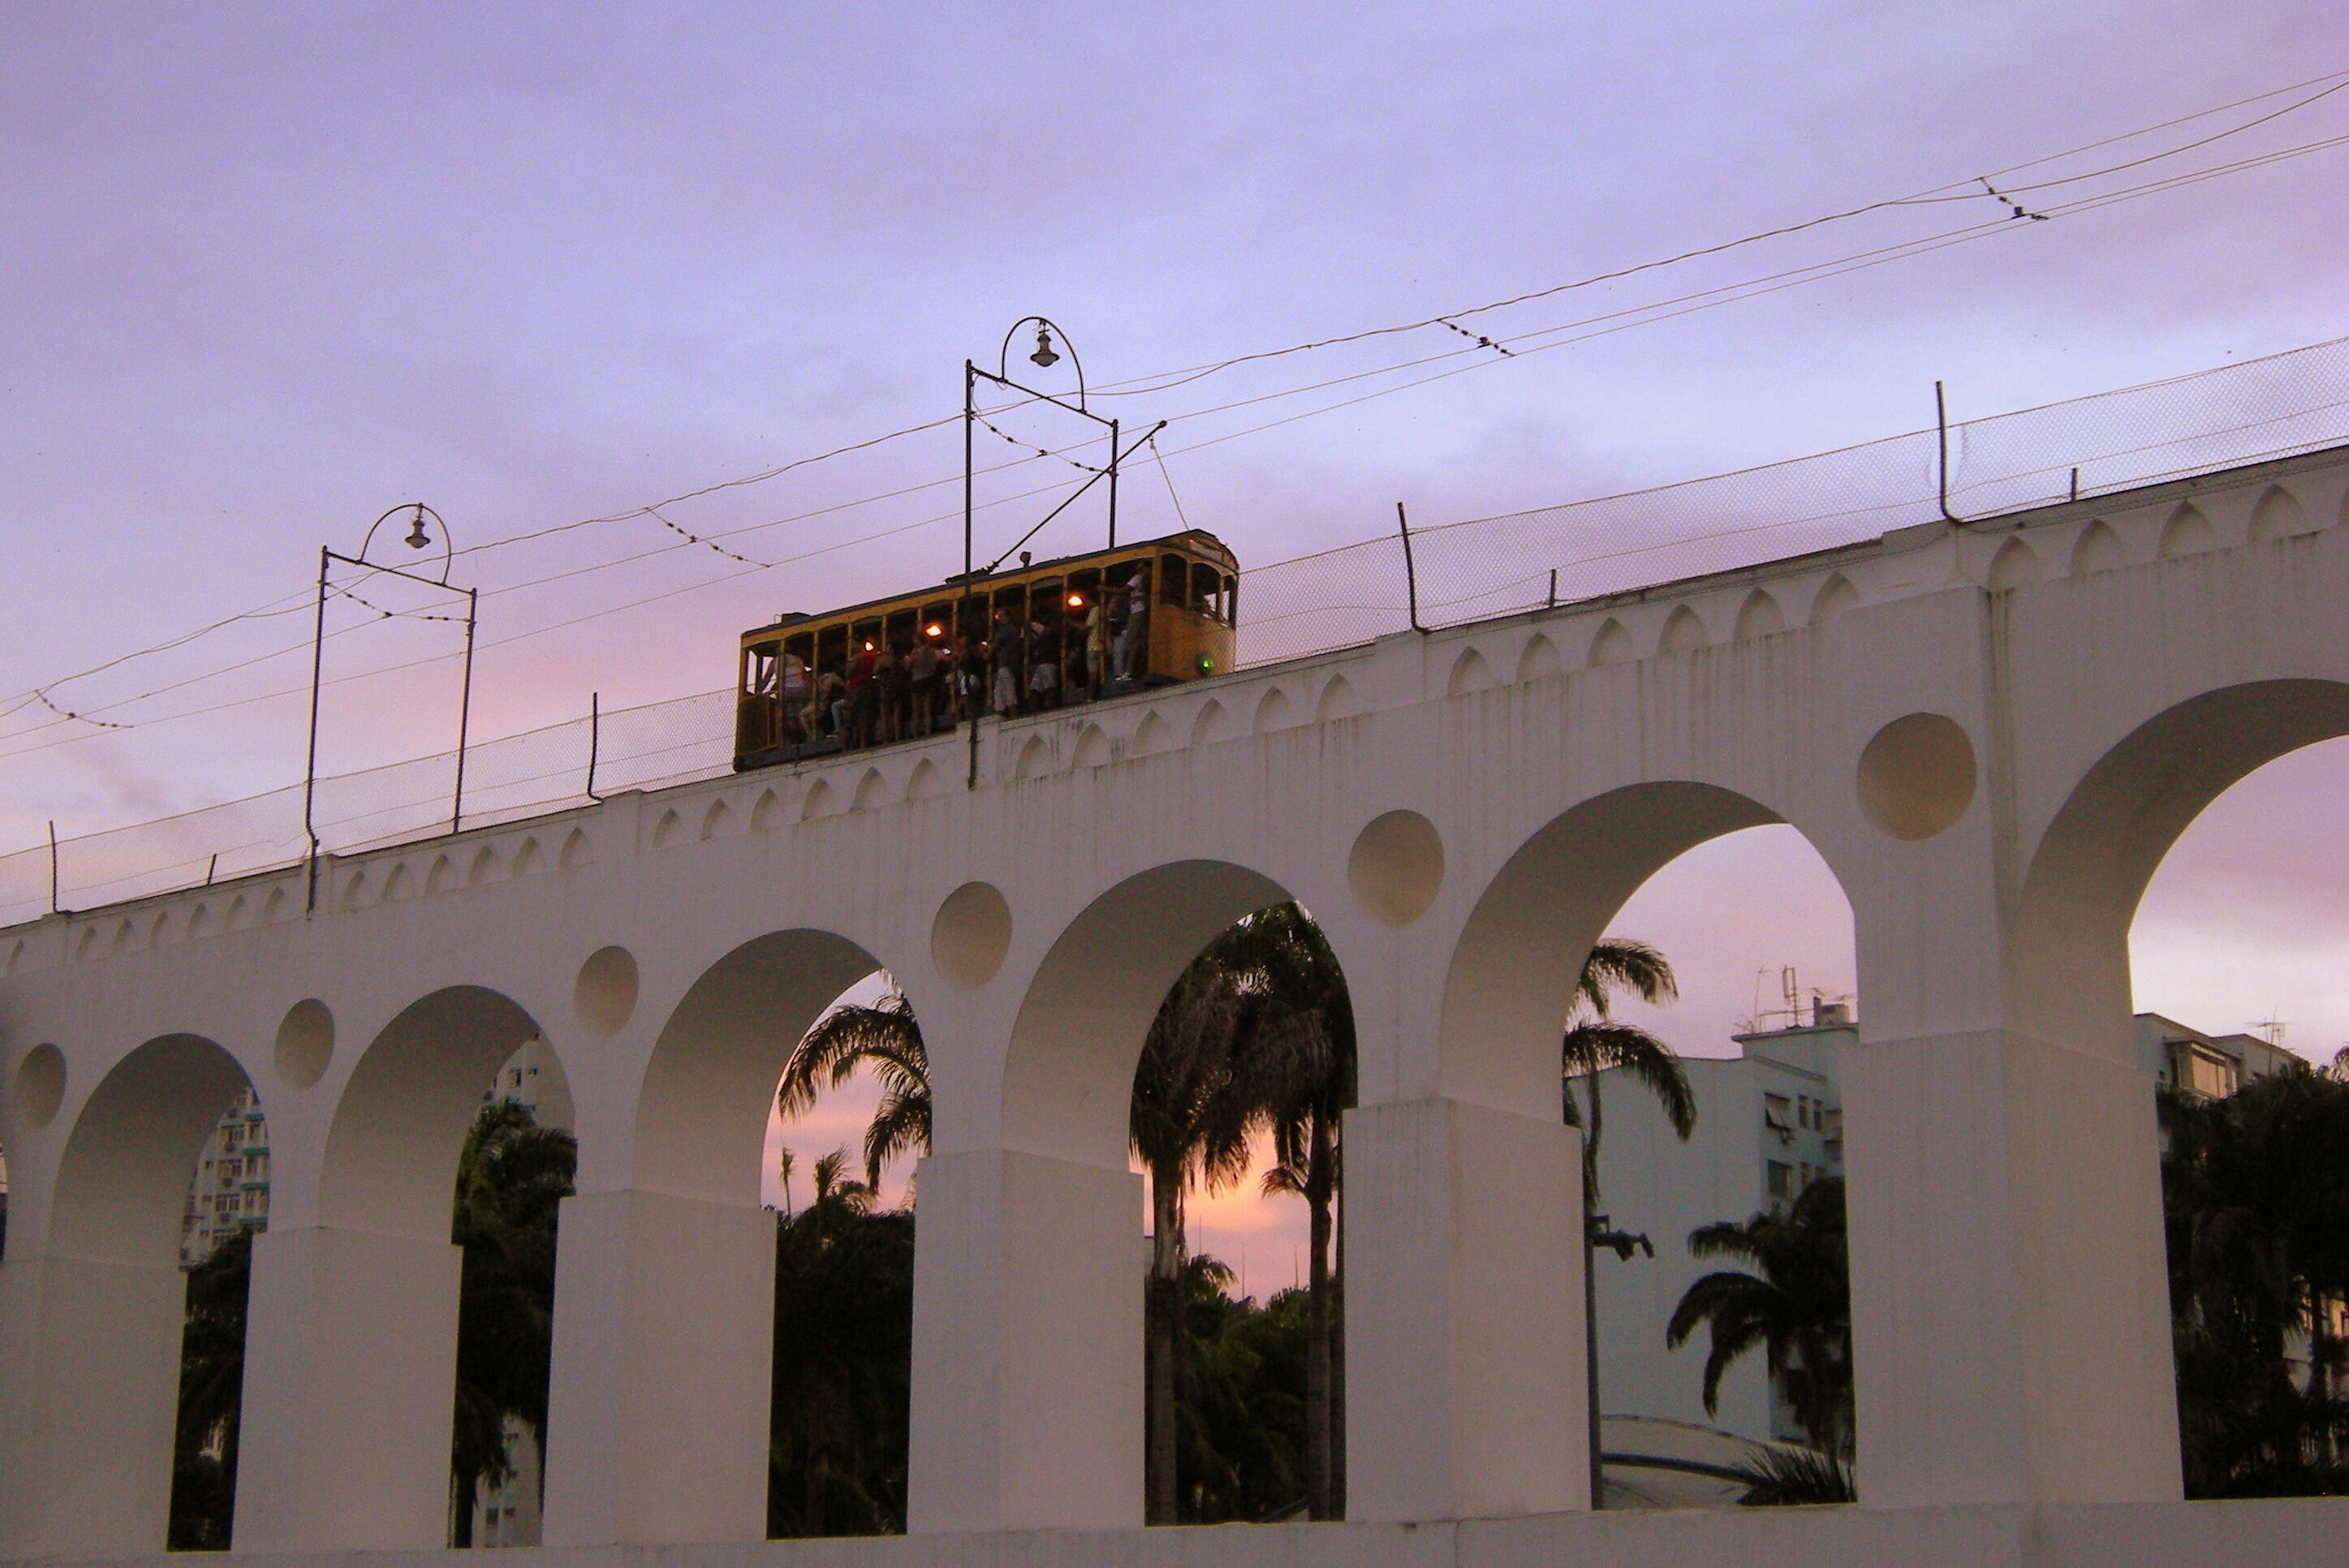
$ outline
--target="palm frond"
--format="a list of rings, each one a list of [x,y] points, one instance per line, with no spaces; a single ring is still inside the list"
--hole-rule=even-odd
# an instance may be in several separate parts
[[[1835,1454],[1813,1448],[1775,1444],[1763,1448],[1748,1460],[1733,1468],[1748,1488],[1739,1499],[1741,1506],[1793,1506],[1850,1503],[1858,1501],[1854,1476]]]
[[[1578,1024],[1564,1034],[1561,1044],[1561,1071],[1569,1078],[1618,1068],[1655,1096],[1678,1137],[1685,1141],[1693,1132],[1698,1113],[1695,1094],[1679,1057],[1666,1042],[1639,1026],[1603,1019]],[[1578,1113],[1568,1108],[1568,1124],[1581,1126]]]
[[[1665,956],[1651,944],[1630,938],[1607,937],[1596,944],[1586,958],[1575,985],[1575,996],[1591,1014],[1603,1018],[1610,1013],[1612,994],[1623,991],[1651,1004],[1660,1004],[1678,998],[1677,978]]]

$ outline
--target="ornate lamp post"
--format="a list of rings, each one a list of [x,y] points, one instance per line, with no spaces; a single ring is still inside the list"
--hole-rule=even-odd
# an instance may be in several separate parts
[[[314,630],[314,651],[304,801],[304,828],[307,844],[307,908],[314,913],[317,903],[317,872],[321,848],[315,820],[316,770],[322,686],[324,625],[331,565],[336,562],[465,595],[463,668],[450,832],[460,829],[473,659],[477,624],[478,589],[451,587],[448,580],[454,555],[450,531],[438,512],[421,501],[398,505],[380,515],[370,527],[356,557],[322,545]],[[374,538],[387,521],[406,514],[410,525],[401,542],[420,552],[433,546],[437,529],[440,553],[437,577],[367,559]]]

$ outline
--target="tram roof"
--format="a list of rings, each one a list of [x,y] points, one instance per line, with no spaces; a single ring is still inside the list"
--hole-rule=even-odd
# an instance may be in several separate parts
[[[970,575],[973,583],[1004,581],[1076,567],[1099,560],[1168,547],[1179,547],[1218,554],[1237,573],[1237,562],[1227,546],[1206,530],[1191,529],[1172,535],[1136,541],[1132,543],[1031,562],[999,576],[983,570]],[[931,588],[902,592],[819,613],[787,613],[769,623],[741,634],[746,640],[814,622],[830,620],[938,593],[958,593],[965,585],[966,576],[957,573]]]

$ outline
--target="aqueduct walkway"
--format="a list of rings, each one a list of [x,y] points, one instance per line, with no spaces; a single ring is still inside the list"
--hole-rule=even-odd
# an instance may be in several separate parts
[[[2248,1560],[2349,1535],[2349,1504],[2181,1505],[2153,1118],[2128,1050],[2127,934],[2138,893],[2176,834],[2228,784],[2286,750],[2349,732],[2348,448],[1560,608],[1371,645],[988,730],[979,787],[966,790],[957,740],[613,799],[601,807],[329,861],[315,916],[293,872],[0,931],[0,1053],[13,1199],[0,1315],[0,1554],[137,1557],[163,1541],[181,1313],[175,1242],[191,1162],[213,1119],[248,1082],[266,1105],[274,1155],[272,1228],[255,1249],[237,1549],[313,1555],[441,1546],[459,1261],[447,1238],[453,1164],[483,1082],[522,1039],[543,1034],[575,1106],[582,1159],[562,1223],[545,1529],[586,1563],[658,1543],[756,1542],[764,1518],[772,1219],[758,1206],[761,1131],[782,1054],[836,993],[882,965],[913,998],[935,1062],[937,1146],[920,1171],[910,1541],[765,1548],[824,1562],[1558,1561],[2140,1562],[2156,1539]],[[1582,952],[1650,873],[1711,836],[1789,822],[1822,853],[1855,908],[1864,1040],[1845,1067],[1863,1508],[1770,1516],[1587,1517],[1576,1136],[1559,1124],[1556,1034]],[[1358,1526],[1143,1533],[1138,1192],[1123,1136],[1135,1053],[1162,993],[1206,939],[1244,913],[1295,897],[1325,925],[1356,1005],[1362,1105],[1348,1123],[1350,1493]]]

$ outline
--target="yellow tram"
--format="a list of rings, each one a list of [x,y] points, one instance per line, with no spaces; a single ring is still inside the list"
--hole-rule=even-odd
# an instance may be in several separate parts
[[[1211,534],[1194,531],[946,582],[936,587],[819,614],[790,614],[741,634],[735,767],[741,769],[944,731],[983,712],[1026,713],[1222,672],[1233,659],[1239,570],[1231,552]]]

